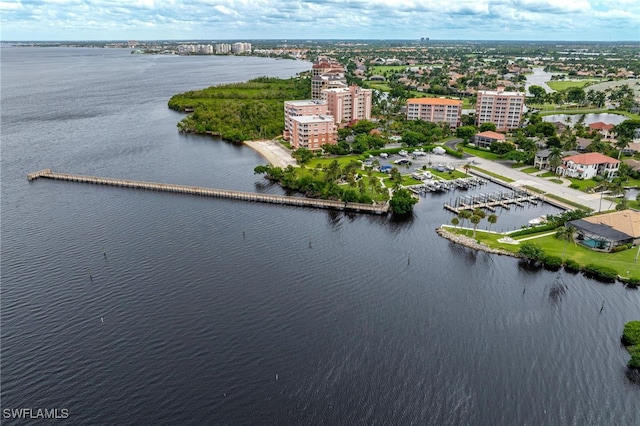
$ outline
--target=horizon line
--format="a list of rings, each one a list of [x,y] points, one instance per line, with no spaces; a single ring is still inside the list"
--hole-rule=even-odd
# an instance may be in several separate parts
[[[182,42],[205,41],[257,41],[272,42],[276,41],[283,42],[304,42],[308,43],[315,42],[385,42],[420,42],[424,43],[439,42],[484,42],[489,43],[510,42],[545,43],[640,43],[640,40],[625,39],[615,40],[589,40],[543,39],[444,39],[422,38],[390,38],[382,39],[360,38],[318,38],[314,39],[304,38],[230,38],[226,39],[204,38],[164,39],[144,39],[128,38],[126,39],[53,39],[49,40],[39,39],[28,40],[30,39],[0,40],[0,43],[46,43],[91,42],[97,43],[138,41],[136,42]]]

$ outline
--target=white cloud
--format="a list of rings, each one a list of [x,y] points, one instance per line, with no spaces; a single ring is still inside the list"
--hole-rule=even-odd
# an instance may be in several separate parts
[[[101,27],[101,37],[105,39],[126,39],[133,37],[150,39],[173,38],[306,38],[416,38],[425,36],[454,39],[472,38],[541,39],[557,38],[639,40],[640,0],[334,0],[47,0],[11,1],[3,0],[0,4],[3,37],[9,40],[28,39],[60,39],[96,37],[94,28]]]

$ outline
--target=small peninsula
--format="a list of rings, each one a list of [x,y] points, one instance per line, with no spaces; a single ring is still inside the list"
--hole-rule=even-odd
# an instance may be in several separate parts
[[[301,99],[310,96],[310,83],[308,78],[300,77],[285,79],[266,77],[260,77],[247,82],[221,85],[174,95],[167,103],[170,109],[191,113],[177,124],[180,131],[190,133],[215,135],[232,142],[238,143],[248,140],[271,139],[281,134],[284,128],[284,119],[283,102],[289,99]]]

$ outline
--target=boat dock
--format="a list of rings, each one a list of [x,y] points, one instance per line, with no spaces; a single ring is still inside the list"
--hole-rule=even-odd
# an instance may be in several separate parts
[[[456,199],[444,204],[444,208],[458,214],[463,210],[486,209],[494,213],[497,207],[508,209],[513,205],[524,207],[525,203],[537,205],[538,201],[543,201],[540,195],[530,193],[524,190],[514,190],[510,191],[504,191],[487,194],[470,195],[457,197]]]
[[[27,175],[27,179],[31,181],[41,178],[83,183],[87,183],[166,192],[248,201],[276,204],[357,212],[376,214],[387,214],[389,210],[389,204],[368,204],[347,202],[332,200],[264,194],[191,186],[120,179],[54,172],[50,169],[44,169]]]

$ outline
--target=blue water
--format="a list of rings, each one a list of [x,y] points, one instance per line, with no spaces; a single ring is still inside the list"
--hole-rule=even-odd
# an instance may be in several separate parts
[[[433,230],[453,217],[441,208],[453,193],[423,197],[409,220],[268,205],[42,180],[27,183],[26,174],[46,167],[67,172],[274,193],[283,192],[252,172],[264,160],[250,149],[209,138],[179,135],[175,126],[182,116],[165,107],[171,94],[262,75],[288,76],[310,68],[309,63],[255,58],[145,56],[114,49],[2,49],[1,285],[0,408],[68,409],[71,424],[319,424],[638,425],[640,387],[626,377],[628,355],[619,342],[624,322],[640,318],[640,293],[617,284],[605,285],[576,274],[533,269],[515,259],[474,252],[439,238]],[[501,212],[494,229],[512,229],[548,211],[540,206]]]

